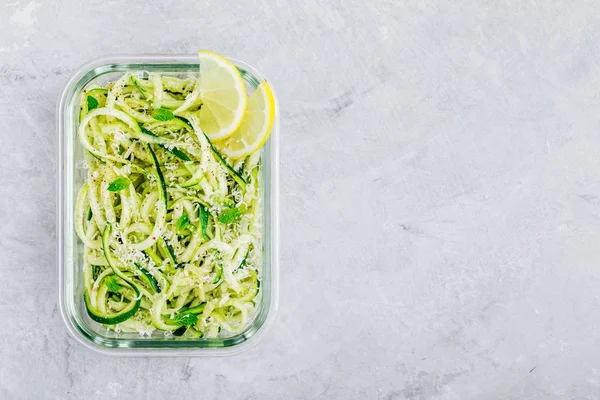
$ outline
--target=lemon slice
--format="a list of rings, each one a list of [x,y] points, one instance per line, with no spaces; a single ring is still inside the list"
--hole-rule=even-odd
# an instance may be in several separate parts
[[[239,127],[234,133],[225,140],[218,143],[220,150],[229,157],[235,159],[241,158],[253,153],[262,147],[268,138],[272,129],[275,117],[275,100],[271,88],[267,82],[263,80],[258,87],[249,97],[246,111]]]
[[[182,115],[185,111],[201,102],[202,106],[198,113],[200,129],[212,140],[222,140],[233,134],[240,125],[246,109],[247,99],[245,86],[239,71],[232,63],[222,56],[210,51],[199,50],[200,74],[194,91],[174,113]]]

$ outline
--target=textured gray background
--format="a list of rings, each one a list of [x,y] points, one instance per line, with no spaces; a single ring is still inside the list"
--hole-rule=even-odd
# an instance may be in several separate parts
[[[316,1],[291,2],[251,0],[228,5],[219,1],[114,1],[5,1],[0,14],[0,399],[188,398],[261,399],[600,399],[600,135],[600,4],[595,1]],[[58,311],[55,252],[56,102],[71,72],[88,59],[115,53],[190,53],[202,47],[248,60],[271,78],[281,105],[281,304],[278,319],[262,343],[243,355],[225,359],[111,359],[88,351],[68,336]]]

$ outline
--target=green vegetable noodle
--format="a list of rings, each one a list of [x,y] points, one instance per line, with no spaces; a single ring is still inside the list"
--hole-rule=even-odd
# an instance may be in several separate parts
[[[241,159],[230,159],[221,153],[223,142],[212,143],[201,129],[202,102],[198,99],[180,106],[191,96],[196,96],[197,76],[183,76],[140,72],[127,74],[103,87],[91,87],[82,94],[78,135],[86,156],[87,179],[79,191],[75,209],[75,229],[83,245],[82,259],[84,298],[89,317],[112,331],[136,333],[144,337],[163,337],[167,335],[210,338],[231,336],[247,327],[256,313],[261,297],[260,280],[262,273],[262,215],[261,150]]]

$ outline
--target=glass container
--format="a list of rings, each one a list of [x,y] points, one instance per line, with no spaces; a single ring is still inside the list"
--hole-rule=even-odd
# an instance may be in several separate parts
[[[269,139],[263,148],[262,167],[264,227],[263,236],[262,296],[253,319],[242,331],[232,336],[206,339],[175,337],[156,330],[151,337],[142,337],[136,333],[117,333],[108,330],[90,318],[87,314],[83,298],[82,255],[83,245],[78,238],[74,226],[74,210],[77,193],[85,180],[84,153],[77,137],[79,106],[82,91],[92,84],[103,85],[110,81],[117,81],[125,72],[144,71],[181,76],[196,74],[199,69],[197,56],[179,55],[157,55],[153,56],[111,56],[92,61],[79,68],[69,80],[58,104],[58,145],[57,226],[59,290],[59,304],[64,321],[70,334],[87,347],[114,356],[215,356],[235,354],[257,343],[274,319],[278,306],[278,167],[279,114],[277,104],[275,122]],[[229,58],[240,71],[249,91],[258,86],[259,82],[265,79],[255,68],[237,59]]]

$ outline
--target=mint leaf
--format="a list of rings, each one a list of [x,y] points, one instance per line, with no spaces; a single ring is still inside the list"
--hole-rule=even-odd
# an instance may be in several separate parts
[[[219,217],[219,222],[226,224],[228,224],[238,221],[242,214],[240,210],[239,209],[234,207],[235,208],[230,208],[224,209],[221,213]]]
[[[114,293],[118,293],[120,286],[117,282],[115,277],[113,276],[109,276],[105,281],[107,287],[109,291]]]
[[[108,185],[108,190],[112,192],[117,192],[122,190],[128,187],[130,182],[127,178],[123,177],[119,177],[112,182]]]
[[[190,326],[195,324],[198,320],[198,319],[197,315],[189,313],[179,313],[177,314],[176,314],[174,319],[177,324],[184,326]]]
[[[176,222],[176,228],[179,234],[180,233],[181,233],[189,226],[190,222],[189,217],[187,213],[184,213]]]
[[[99,102],[95,98],[91,96],[87,96],[87,105],[88,111],[91,111],[99,106]]]
[[[209,238],[206,232],[208,225],[209,212],[208,211],[203,205],[200,205],[200,214],[201,228],[202,236],[205,240],[209,240]]]
[[[152,113],[152,117],[157,120],[164,121],[173,120],[174,116],[173,112],[167,109],[160,107],[162,108],[155,109]]]

